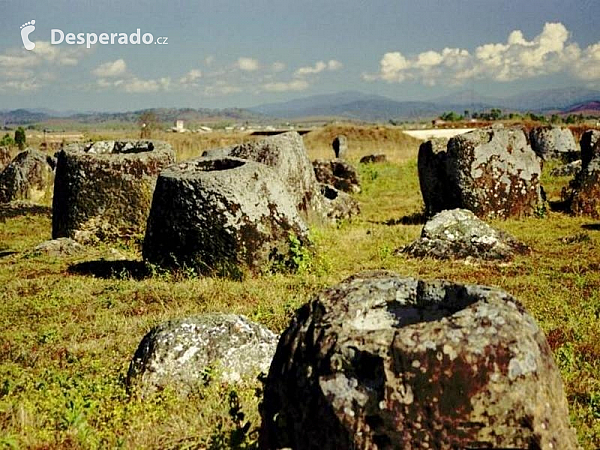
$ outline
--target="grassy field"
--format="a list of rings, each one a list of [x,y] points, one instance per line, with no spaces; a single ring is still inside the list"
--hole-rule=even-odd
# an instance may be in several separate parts
[[[363,211],[359,219],[333,227],[313,230],[317,252],[296,274],[253,277],[241,282],[183,274],[159,274],[141,279],[116,260],[140,261],[139,240],[92,248],[77,257],[58,259],[35,255],[30,249],[51,236],[50,208],[0,207],[0,362],[0,448],[254,448],[259,420],[260,381],[250,381],[240,386],[228,386],[212,381],[182,401],[170,390],[144,401],[127,395],[123,383],[131,356],[147,330],[164,320],[210,311],[241,313],[281,333],[295,310],[317,291],[361,270],[384,268],[405,275],[430,279],[436,278],[498,286],[519,298],[546,333],[565,382],[572,423],[585,450],[600,447],[600,223],[549,211],[545,217],[494,222],[498,227],[510,232],[534,248],[533,256],[518,257],[511,265],[467,265],[457,262],[425,261],[394,255],[394,250],[417,237],[422,226],[413,222],[422,209],[416,166],[418,142],[388,128],[354,128],[329,126],[304,137],[312,158],[332,156],[329,144],[334,135],[342,131],[349,137],[350,159],[356,162],[364,153],[387,152],[391,163],[359,166],[364,190],[357,196]],[[244,136],[166,135],[181,156],[193,156],[203,149],[248,139]],[[549,198],[556,200],[568,179],[543,176]]]

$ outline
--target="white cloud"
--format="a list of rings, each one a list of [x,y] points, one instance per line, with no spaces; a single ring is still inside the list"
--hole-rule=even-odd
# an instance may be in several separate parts
[[[300,76],[315,74],[319,73],[326,69],[327,68],[327,64],[326,63],[322,61],[317,61],[319,62],[315,63],[314,67],[310,66],[302,67],[296,70],[295,75]]]
[[[308,82],[302,79],[298,79],[288,82],[275,82],[265,83],[262,88],[266,91],[274,92],[301,91],[307,89],[309,86]]]
[[[209,67],[214,63],[215,59],[216,58],[212,55],[210,55],[206,57],[204,61],[205,65]]]
[[[126,64],[123,59],[119,59],[114,61],[105,63],[100,65],[91,72],[98,77],[104,78],[122,76],[126,71]]]
[[[196,86],[197,86],[197,81],[202,77],[202,73],[201,70],[196,69],[192,69],[185,75],[179,79],[179,83],[183,85]]]
[[[134,77],[133,78],[124,80],[117,80],[114,85],[121,88],[128,93],[145,93],[156,92],[160,90],[168,90],[171,82],[170,78],[168,77],[157,79],[151,79],[145,80]]]
[[[237,66],[240,70],[247,71],[254,71],[259,70],[260,66],[259,62],[255,59],[246,57],[240,57],[237,62]]]
[[[0,91],[33,91],[47,85],[49,81],[56,79],[55,71],[64,66],[76,66],[82,57],[92,52],[87,49],[54,46],[46,41],[36,41],[36,48],[32,51],[27,51],[22,48],[14,49],[9,49],[0,55]]]
[[[297,77],[299,77],[316,74],[320,73],[326,70],[333,71],[341,69],[343,66],[341,62],[332,59],[327,62],[321,61],[316,62],[314,66],[307,66],[301,67],[293,74]]]
[[[327,66],[328,70],[333,71],[335,71],[340,69],[344,66],[343,65],[341,62],[332,59],[328,61]]]
[[[363,78],[368,81],[381,80],[391,83],[399,83],[409,80],[418,81],[430,86],[441,82],[449,84],[458,84],[470,79],[485,79],[504,82],[547,75],[559,72],[569,73],[575,78],[586,80],[600,80],[600,42],[581,50],[578,44],[569,42],[570,33],[562,23],[546,23],[541,33],[530,40],[526,39],[520,30],[515,30],[510,33],[505,43],[489,43],[478,46],[472,53],[465,49],[453,48],[446,48],[440,51],[430,50],[409,58],[398,51],[384,54],[380,62],[379,72],[374,74],[364,74]]]

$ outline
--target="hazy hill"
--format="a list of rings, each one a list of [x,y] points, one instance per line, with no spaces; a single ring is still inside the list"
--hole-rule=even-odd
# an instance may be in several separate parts
[[[256,122],[261,120],[263,116],[255,112],[240,108],[212,109],[203,108],[199,109],[187,108],[153,108],[149,109],[125,112],[108,112],[60,113],[55,111],[39,109],[35,110],[20,109],[11,111],[0,111],[0,124],[13,125],[19,124],[24,125],[43,122],[58,118],[84,124],[113,122],[124,123],[136,123],[139,117],[143,112],[150,111],[155,113],[159,122],[169,124],[178,119],[182,119],[187,122],[228,121],[236,122],[251,121]]]
[[[322,117],[350,119],[374,122],[402,119],[412,120],[434,118],[447,111],[454,111],[461,113],[465,110],[476,112],[497,108],[507,111],[565,113],[596,112],[600,103],[600,91],[583,88],[570,87],[561,89],[530,91],[503,98],[499,98],[483,95],[471,90],[462,91],[428,101],[398,101],[381,96],[349,91],[332,94],[311,96],[277,103],[269,103],[246,109],[238,108],[215,109],[201,108],[158,108],[125,112],[59,112],[42,108],[34,109],[19,109],[11,111],[0,111],[0,125],[33,124],[57,119],[84,124],[117,123],[129,124],[136,123],[141,113],[152,110],[157,116],[159,121],[164,124],[171,124],[177,119],[182,119],[189,124],[196,124],[210,122],[222,122],[241,123],[245,122],[266,123],[275,119],[293,119]]]
[[[483,95],[471,90],[462,91],[428,101],[399,101],[380,96],[369,95],[350,91],[337,94],[313,96],[277,103],[259,105],[249,109],[273,117],[286,118],[295,118],[320,116],[349,118],[376,121],[392,119],[409,119],[433,117],[450,110],[461,113],[465,110],[480,111],[496,108],[518,111],[540,112],[565,109],[581,103],[592,101],[600,101],[600,91],[570,87],[570,88],[530,91],[503,98],[499,98]]]

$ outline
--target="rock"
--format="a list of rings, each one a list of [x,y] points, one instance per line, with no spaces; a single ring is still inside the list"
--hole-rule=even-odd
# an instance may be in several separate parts
[[[364,156],[360,159],[360,163],[364,164],[375,163],[383,163],[387,162],[387,158],[385,154],[379,153],[375,154],[373,154]]]
[[[567,203],[571,212],[576,215],[581,215],[590,216],[594,218],[600,218],[600,140],[596,140],[595,144],[590,149],[591,143],[582,145],[582,165],[581,169],[574,179],[570,183],[568,189],[563,190],[563,198]]]
[[[328,184],[343,192],[357,193],[360,192],[360,184],[358,172],[351,164],[341,159],[328,160],[318,159],[312,162],[314,171],[317,180],[322,184]]]
[[[57,239],[49,240],[41,243],[34,248],[33,253],[36,254],[42,254],[53,257],[71,256],[82,253],[86,248],[74,240],[69,238],[59,238]]]
[[[540,127],[534,128],[529,132],[529,137],[533,151],[544,160],[555,158],[561,158],[567,161],[572,161],[579,158],[579,151],[572,133],[568,128],[551,126],[549,127]]]
[[[12,160],[10,150],[8,147],[0,147],[0,172],[4,170],[10,163]]]
[[[415,257],[430,257],[440,259],[476,259],[498,261],[509,261],[517,254],[525,254],[530,253],[530,249],[525,245],[503,231],[495,229],[476,217],[471,211],[460,209],[441,211],[426,223],[422,230],[420,238],[401,250]]]
[[[600,141],[600,131],[596,130],[588,130],[583,133],[580,142],[582,162],[582,166],[586,166],[587,167],[593,158],[600,156],[600,146],[596,146],[597,142]]]
[[[348,150],[347,137],[344,135],[337,135],[332,142],[332,147],[334,151],[335,157],[336,159],[340,158],[342,159],[347,157]]]
[[[223,158],[229,156],[231,152],[232,148],[219,148],[217,149],[211,149],[204,151],[203,152],[201,156],[203,157],[214,158]]]
[[[425,212],[427,216],[432,216],[442,210],[455,207],[458,203],[458,199],[454,198],[456,193],[448,188],[449,182],[446,169],[447,149],[448,139],[439,138],[426,141],[420,145],[418,155],[418,172],[420,187],[425,207]]]
[[[522,129],[514,129],[494,128],[479,129],[451,138],[448,142],[445,159],[438,151],[438,156],[431,158],[430,170],[431,176],[441,173],[443,182],[434,187],[440,191],[427,193],[424,197],[437,195],[444,201],[436,202],[436,206],[445,209],[461,208],[470,210],[480,217],[496,217],[500,218],[519,217],[535,214],[544,204],[540,182],[541,167],[538,158],[529,145]],[[440,212],[430,203],[428,207],[430,213]],[[435,166],[436,160],[441,166]]]
[[[298,214],[296,202],[277,173],[266,165],[238,158],[229,157],[220,159],[201,158],[184,162],[164,169],[158,180],[143,247],[143,256],[148,261],[168,268],[185,267],[193,268],[201,273],[240,277],[246,269],[258,273],[276,264],[287,262],[290,255],[290,234],[303,243],[307,242],[307,227]]]
[[[369,272],[354,276],[322,292],[299,310],[281,337],[265,384],[260,439],[261,448],[328,449],[352,449],[402,448],[411,449],[505,448],[576,449],[575,433],[569,426],[567,403],[560,375],[545,337],[532,318],[514,298],[500,290],[482,286],[455,284],[443,281],[421,281],[387,272]]]
[[[334,224],[343,220],[350,220],[351,218],[360,214],[360,208],[359,203],[348,194],[338,190],[332,186],[325,184],[321,184],[321,192],[325,199],[325,206],[327,209],[327,218]]]
[[[115,148],[116,141],[99,141],[86,145],[86,151],[91,154],[107,154],[112,153]]]
[[[319,187],[301,136],[296,132],[290,132],[268,137],[262,140],[249,142],[230,148],[229,156],[255,161],[266,165],[274,169],[284,181],[290,193],[294,198],[300,214],[307,219],[312,219],[314,211],[319,212],[322,207],[322,198],[319,193]]]
[[[81,242],[96,241],[112,241],[122,238],[138,235],[144,232],[154,189],[158,175],[163,168],[174,162],[174,154],[169,144],[161,141],[109,141],[90,144],[84,147],[74,145],[64,148],[57,154],[58,158],[53,205],[53,238],[70,237]]]
[[[551,170],[550,175],[555,177],[572,176],[576,175],[581,170],[582,164],[582,160],[577,160],[572,162],[555,168]]]
[[[52,188],[54,181],[54,163],[53,158],[38,150],[29,148],[18,154],[10,164],[4,169],[0,175],[0,202],[4,203],[17,200],[30,200],[34,202],[48,202],[52,197]]]
[[[242,316],[231,314],[205,314],[199,316],[170,321],[153,328],[142,340],[131,361],[127,377],[127,386],[131,389],[137,389],[144,395],[169,387],[184,396],[205,382],[208,373],[215,369],[221,381],[232,383],[255,376],[260,372],[268,371],[277,343],[278,337],[264,326],[253,322]]]

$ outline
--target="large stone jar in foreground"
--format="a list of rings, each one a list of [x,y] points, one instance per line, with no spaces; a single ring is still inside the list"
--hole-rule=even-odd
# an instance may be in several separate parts
[[[389,272],[371,272],[360,274],[322,292],[300,309],[280,339],[265,386],[260,440],[262,448],[327,449],[424,449],[505,448],[576,449],[575,433],[569,426],[567,404],[560,376],[543,333],[515,299],[502,291],[482,286],[454,284],[442,281],[422,281],[401,277]]]
[[[52,238],[69,237],[82,242],[99,240],[108,241],[142,234],[145,228],[154,189],[158,175],[163,168],[174,162],[174,154],[169,144],[159,141],[102,141],[86,146],[71,145],[61,150],[57,155],[57,165],[54,188]]]
[[[143,247],[143,256],[147,261],[169,268],[192,268],[201,273],[238,277],[245,271],[260,272],[273,266],[285,265],[294,242],[300,244],[306,241],[307,231],[306,225],[299,216],[294,199],[277,173],[263,164],[238,158],[226,157],[222,158],[201,158],[184,162],[164,170],[158,179]]]

